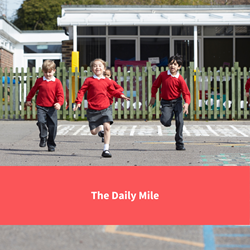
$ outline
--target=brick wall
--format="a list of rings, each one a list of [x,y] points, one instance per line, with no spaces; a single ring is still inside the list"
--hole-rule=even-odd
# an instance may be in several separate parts
[[[62,41],[62,62],[64,62],[66,67],[71,67],[71,54],[73,50],[73,40],[65,40],[67,41]]]
[[[7,66],[9,72],[10,67],[14,68],[13,67],[13,53],[10,52],[2,48],[0,48],[0,68],[6,68]]]

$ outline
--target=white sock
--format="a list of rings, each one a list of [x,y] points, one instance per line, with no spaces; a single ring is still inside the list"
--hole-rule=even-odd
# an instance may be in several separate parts
[[[109,150],[109,144],[104,144],[104,150],[103,151]]]

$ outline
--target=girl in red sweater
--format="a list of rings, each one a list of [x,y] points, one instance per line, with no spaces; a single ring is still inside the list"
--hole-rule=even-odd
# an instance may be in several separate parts
[[[109,95],[110,95],[127,100],[130,100],[118,90],[115,89],[111,81],[103,76],[104,71],[106,68],[106,63],[101,59],[96,59],[91,62],[90,66],[94,75],[93,77],[88,77],[84,82],[84,83],[79,91],[75,102],[77,106],[72,110],[76,111],[81,105],[82,100],[84,95],[87,90],[88,92],[87,97],[88,105],[87,114],[87,118],[89,122],[90,131],[92,135],[96,135],[102,129],[101,125],[103,125],[104,131],[104,148],[102,154],[103,157],[112,157],[109,151],[110,137],[110,125],[113,123],[112,110],[110,103]]]
[[[104,76],[111,81],[115,89],[120,91],[122,95],[123,90],[124,91],[123,87],[118,84],[113,80],[112,79],[112,73],[110,68],[108,66],[104,73]],[[104,142],[104,130],[102,130],[98,132],[98,136],[101,137],[102,137],[102,142]],[[110,108],[112,113],[112,106],[113,100],[113,96],[109,94],[110,106],[111,104]]]

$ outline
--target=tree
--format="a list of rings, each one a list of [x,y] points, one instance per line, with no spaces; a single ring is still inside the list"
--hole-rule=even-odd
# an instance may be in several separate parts
[[[57,26],[57,16],[61,14],[61,5],[62,5],[64,1],[62,0],[55,0],[51,1],[43,0],[36,1],[38,0],[26,0],[17,11],[17,18],[13,21],[14,25],[15,25],[22,30],[54,30],[59,29]]]

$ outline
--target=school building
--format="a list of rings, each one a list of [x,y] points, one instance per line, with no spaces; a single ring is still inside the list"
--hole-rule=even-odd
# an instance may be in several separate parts
[[[41,67],[44,60],[49,59],[54,60],[58,66],[63,59],[62,56],[62,45],[63,41],[66,44],[69,39],[64,30],[42,31],[30,30],[32,31],[22,31],[14,25],[3,16],[0,16],[0,68],[13,68],[15,73],[16,67],[20,73],[22,67],[26,71],[27,67],[29,67],[31,71],[34,66],[38,72],[39,67]]]
[[[64,27],[69,35],[68,47],[71,46],[73,51],[79,51],[79,66],[87,67],[94,58],[101,58],[107,61],[109,66],[123,66],[123,62],[128,65],[128,60],[133,65],[144,65],[146,61],[150,61],[158,66],[166,66],[168,62],[168,57],[177,53],[182,55],[184,60],[184,66],[187,67],[190,61],[194,61],[196,66],[200,68],[205,67],[223,67],[227,66],[232,67],[235,62],[239,62],[240,67],[250,67],[250,5],[238,5],[180,6],[104,6],[62,5],[62,15],[57,20],[58,26]],[[66,62],[67,66],[71,66],[71,61],[68,57]],[[63,54],[67,52],[62,51]]]

